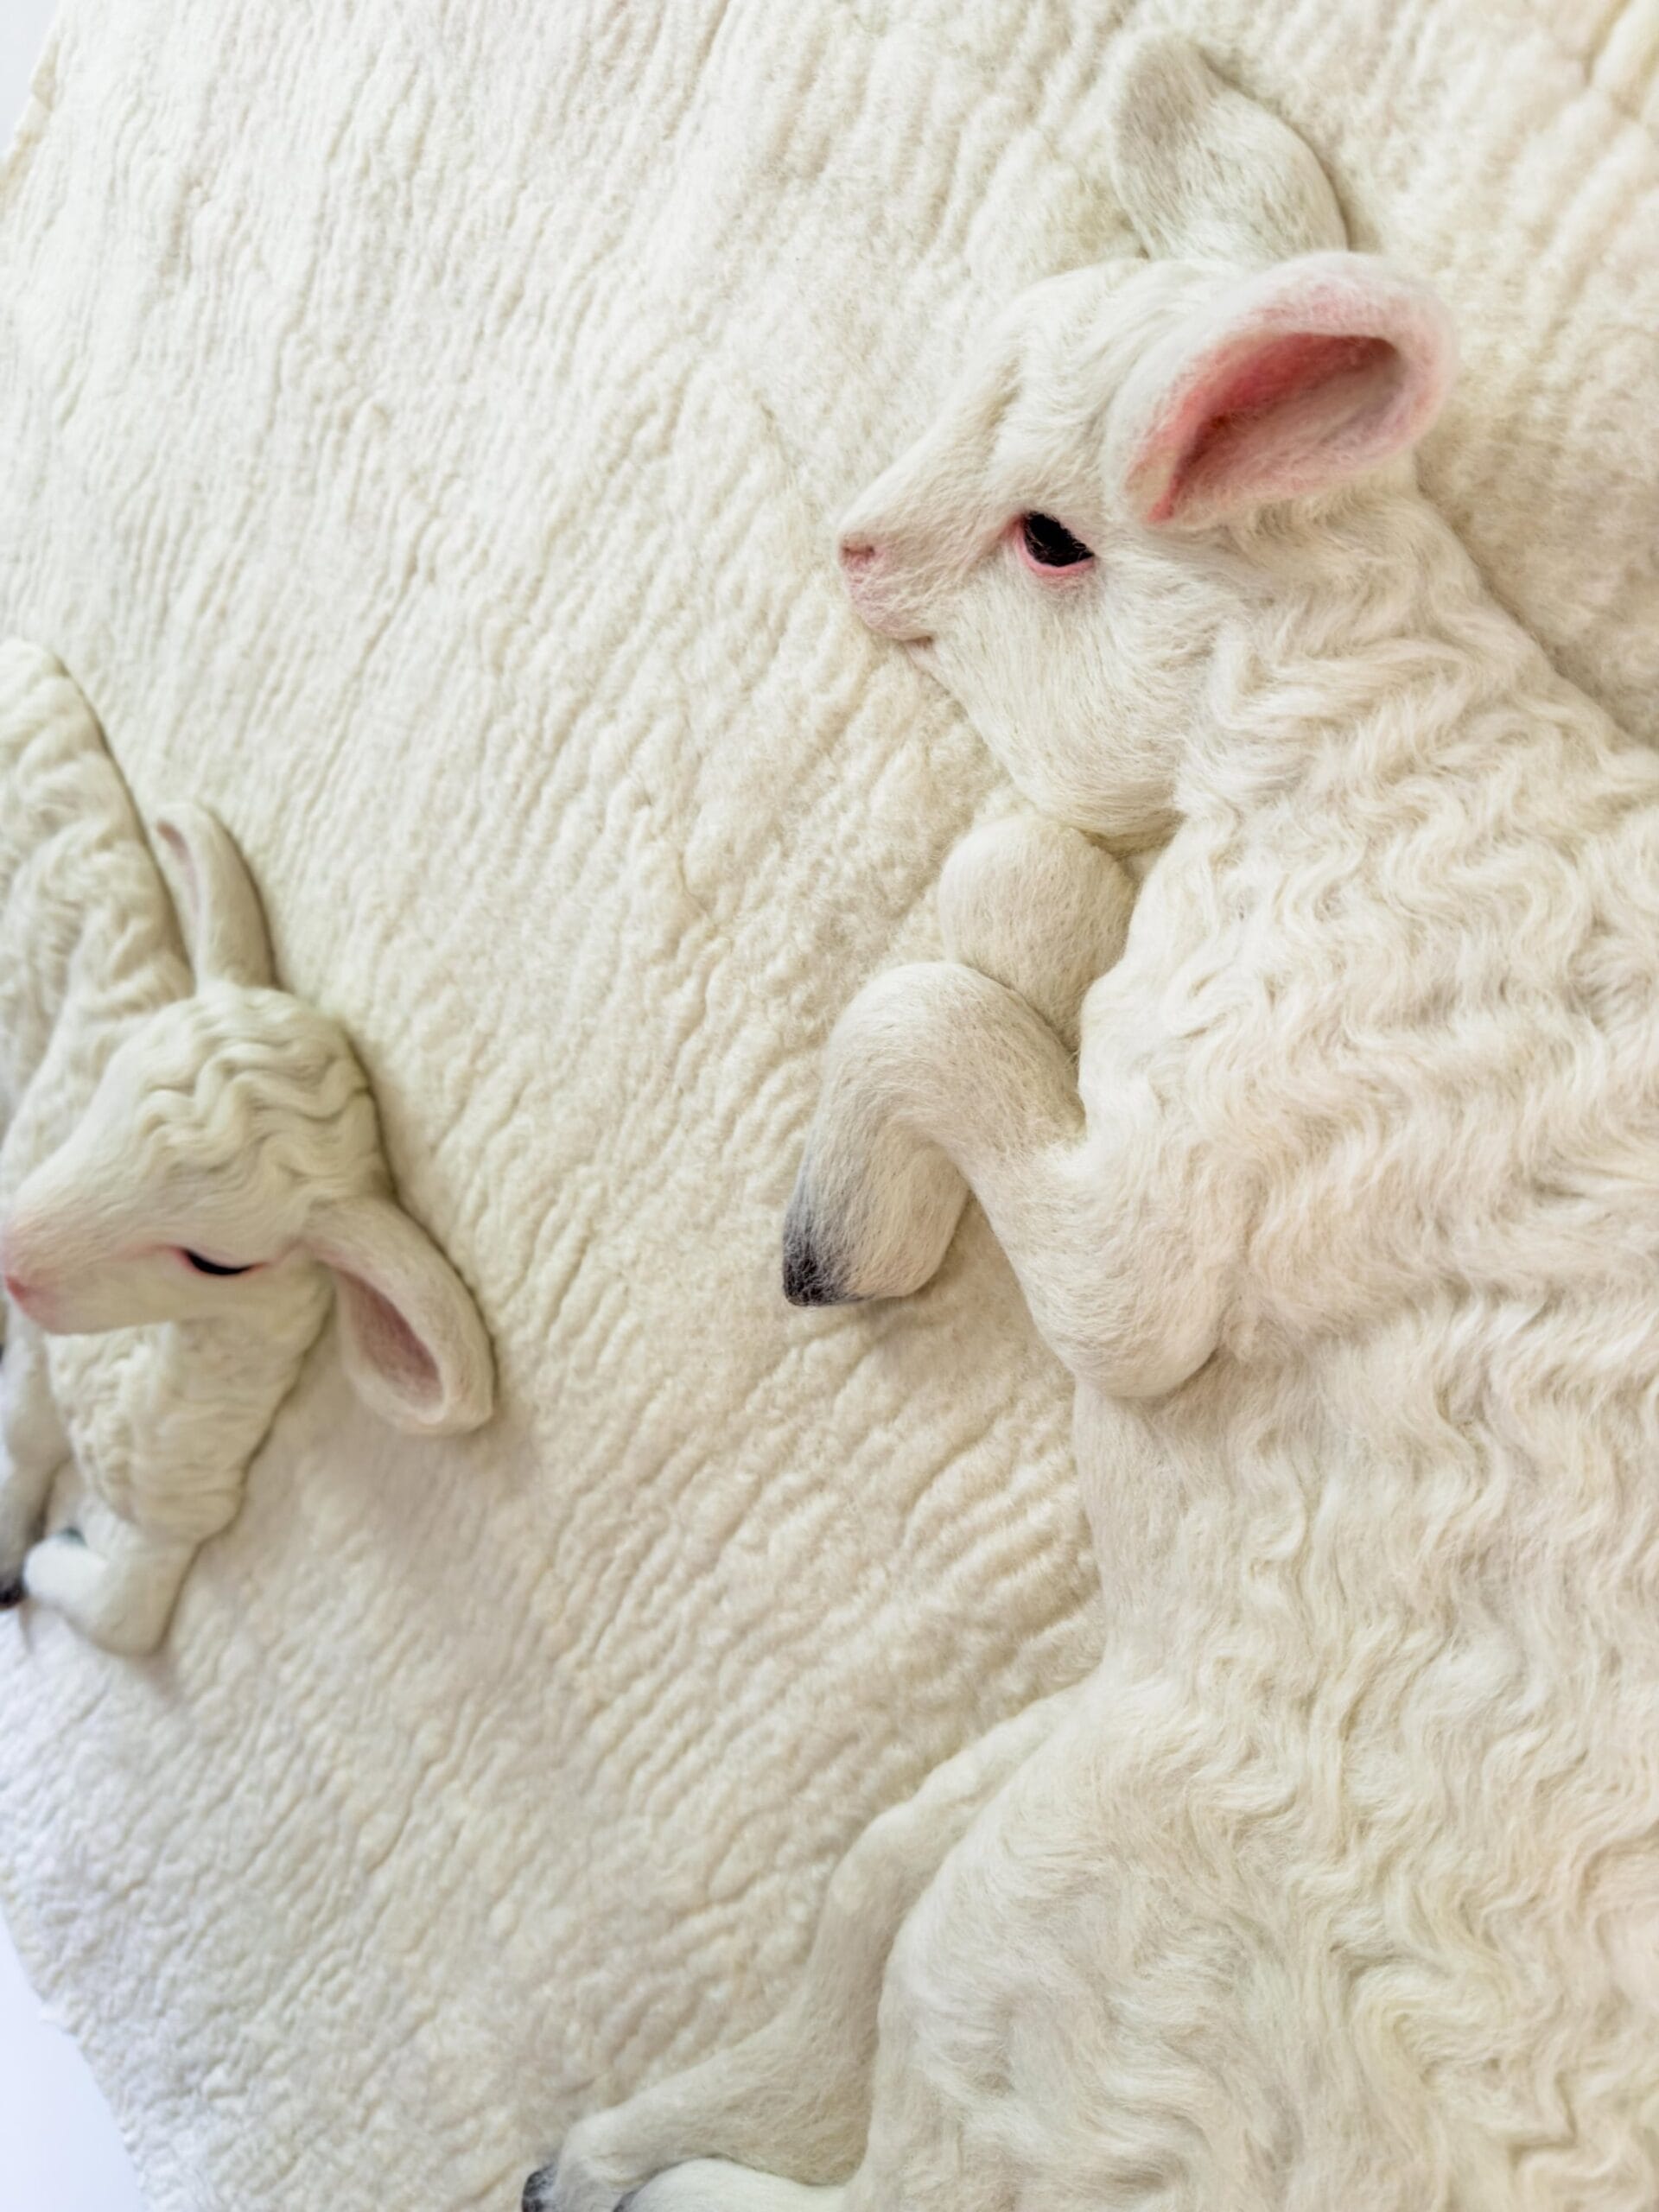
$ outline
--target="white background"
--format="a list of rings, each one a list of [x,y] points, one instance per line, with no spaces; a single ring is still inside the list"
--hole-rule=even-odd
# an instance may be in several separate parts
[[[24,104],[29,76],[54,11],[54,0],[0,0],[0,140],[9,141]]]
[[[45,2019],[25,1980],[10,1939],[0,1925],[0,2212],[143,2212],[143,2202],[115,2125],[73,2044]],[[53,0],[0,0],[0,143],[9,143],[24,105],[30,75],[53,11]],[[13,1638],[21,1633],[15,1621],[0,1617],[0,1634]]]

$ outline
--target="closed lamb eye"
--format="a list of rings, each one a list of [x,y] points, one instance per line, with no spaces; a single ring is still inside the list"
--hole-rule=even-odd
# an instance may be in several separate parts
[[[1094,559],[1092,550],[1071,533],[1059,521],[1046,514],[1033,512],[1020,518],[1020,543],[1031,565],[1042,569],[1057,570],[1079,568]]]
[[[219,1263],[185,1248],[177,1248],[187,1262],[196,1271],[206,1275],[216,1277],[238,1276],[252,1271],[252,1265],[233,1266]]]

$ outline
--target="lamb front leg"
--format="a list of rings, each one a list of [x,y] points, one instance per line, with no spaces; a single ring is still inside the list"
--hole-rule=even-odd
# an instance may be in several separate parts
[[[40,1529],[55,1477],[67,1458],[69,1449],[52,1393],[43,1334],[26,1316],[9,1310],[3,1361],[0,1363],[0,1609],[16,1606],[25,1594],[22,1573],[25,1557]]]
[[[948,957],[999,982],[1025,999],[1075,1053],[1083,1001],[1092,983],[1118,962],[1127,937],[1137,887],[1127,869],[1089,836],[1047,817],[1027,811],[995,821],[971,832],[950,853],[940,878],[938,908]]]
[[[105,1649],[130,1657],[150,1654],[161,1644],[197,1546],[137,1528],[94,1497],[84,1500],[78,1528],[60,1530],[29,1551],[23,1580],[29,1597],[61,1613],[83,1635]]]
[[[785,1226],[785,1290],[793,1302],[810,1305],[908,1294],[938,1269],[970,1185],[1014,1269],[1039,1331],[1077,1378],[1112,1396],[1152,1395],[1173,1388],[1205,1360],[1217,1340],[1225,1253],[1203,1251],[1195,1238],[1179,1148],[1166,1143],[1161,1109],[1145,1085],[1127,1084],[1109,1126],[1087,1128],[1070,1057],[1053,1031],[1011,989],[952,963],[907,966],[877,978],[852,1001],[830,1039],[823,1090]]]

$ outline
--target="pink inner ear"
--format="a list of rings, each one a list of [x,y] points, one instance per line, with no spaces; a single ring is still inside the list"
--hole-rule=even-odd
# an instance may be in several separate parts
[[[370,1363],[397,1385],[411,1399],[424,1402],[435,1401],[442,1393],[439,1370],[428,1348],[395,1306],[361,1278],[342,1272],[338,1285],[349,1299],[359,1347]]]
[[[1298,489],[1294,464],[1310,448],[1339,437],[1357,417],[1375,416],[1398,390],[1405,371],[1398,349],[1377,335],[1294,332],[1252,347],[1247,355],[1212,380],[1201,381],[1158,433],[1152,450],[1176,456],[1163,493],[1147,514],[1151,522],[1169,521],[1203,487],[1225,477],[1248,481],[1273,478],[1288,462],[1292,470],[1282,487],[1287,493]]]

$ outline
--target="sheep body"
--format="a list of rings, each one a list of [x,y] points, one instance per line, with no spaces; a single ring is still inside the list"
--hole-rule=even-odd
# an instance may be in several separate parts
[[[0,648],[0,1067],[6,1122],[0,1153],[0,1248],[9,1305],[0,1459],[0,1592],[10,1605],[29,1595],[59,1610],[94,1641],[130,1654],[156,1648],[196,1548],[238,1511],[246,1471],[338,1293],[348,1372],[378,1409],[417,1431],[470,1427],[488,1413],[488,1351],[469,1298],[441,1257],[392,1201],[367,1080],[339,1025],[273,987],[258,901],[225,831],[199,808],[176,808],[157,821],[157,836],[195,958],[181,957],[173,902],[85,700],[50,655],[15,640]],[[72,1460],[81,1487],[76,1524],[41,1537],[39,1528],[59,1471]]]
[[[819,1948],[789,2024],[580,2126],[524,2201],[558,2212],[1083,2212],[1135,2204],[1171,2212],[1651,2212],[1659,2193],[1659,762],[1567,686],[1491,599],[1401,458],[1444,389],[1447,355],[1432,304],[1376,265],[1333,253],[1335,211],[1298,148],[1260,196],[1230,190],[1229,147],[1273,145],[1184,48],[1154,41],[1133,61],[1121,111],[1124,197],[1149,245],[1195,236],[1206,258],[1061,278],[1024,302],[931,432],[849,517],[844,542],[855,597],[953,689],[1027,795],[1077,831],[1169,842],[1145,872],[1122,956],[1087,991],[1076,1071],[1052,1022],[1075,954],[1001,901],[952,895],[959,957],[878,977],[838,1024],[785,1236],[786,1282],[804,1300],[904,1294],[932,1274],[971,1186],[1015,1269],[1039,1329],[1077,1378],[1076,1446],[1111,1628],[1102,1667],[1012,1768],[970,1766],[972,1818],[925,1816],[932,1856],[876,1823],[850,1855],[873,1969],[850,1993]],[[1054,515],[1096,556],[1092,572],[1035,578],[1015,539],[1022,509]],[[1300,261],[1242,280],[1209,258],[1222,235],[1246,264],[1255,222]],[[837,2075],[820,2052],[849,2041],[863,2059]]]

